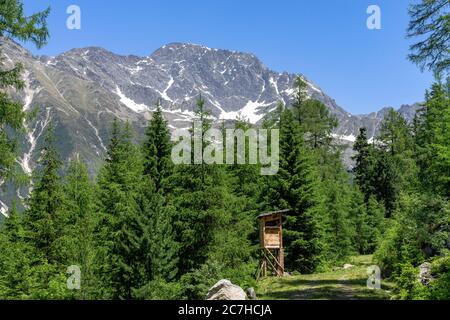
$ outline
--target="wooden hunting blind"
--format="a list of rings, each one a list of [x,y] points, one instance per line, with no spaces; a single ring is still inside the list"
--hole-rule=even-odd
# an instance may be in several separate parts
[[[284,276],[284,253],[282,231],[282,214],[291,211],[289,210],[281,210],[279,211],[270,212],[259,215],[257,218],[259,222],[259,232],[261,253],[260,266],[258,272],[257,278],[266,276],[271,274],[279,276]]]

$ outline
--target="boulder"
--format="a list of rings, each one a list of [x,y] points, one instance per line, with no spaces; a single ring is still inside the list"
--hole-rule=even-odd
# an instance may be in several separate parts
[[[249,300],[257,300],[256,292],[255,292],[254,288],[248,288],[246,291],[247,296]]]
[[[350,264],[344,264],[343,269],[345,270],[350,269],[354,267],[354,265]]]
[[[427,262],[425,262],[419,266],[419,270],[418,279],[423,285],[429,285],[434,279],[431,272],[431,264]]]
[[[209,290],[205,300],[246,300],[246,294],[242,288],[238,286],[233,284],[228,280],[223,279],[218,282]]]

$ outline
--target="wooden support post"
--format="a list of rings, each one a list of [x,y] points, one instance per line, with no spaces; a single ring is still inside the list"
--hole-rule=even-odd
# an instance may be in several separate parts
[[[284,276],[284,253],[282,231],[282,214],[290,210],[282,210],[280,211],[266,213],[258,216],[259,224],[259,230],[261,254],[260,261],[260,267],[258,271],[258,278],[260,276],[265,277],[269,275]]]
[[[280,276],[284,276],[284,248],[280,248],[278,251],[278,255],[279,267],[278,272]]]

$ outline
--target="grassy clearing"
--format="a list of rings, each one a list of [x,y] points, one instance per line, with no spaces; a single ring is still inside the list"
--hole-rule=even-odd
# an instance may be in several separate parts
[[[279,278],[272,277],[263,279],[258,282],[257,291],[258,298],[262,300],[367,300],[390,299],[390,291],[393,287],[392,283],[381,280],[382,288],[379,290],[372,290],[367,288],[367,267],[372,264],[372,255],[354,257],[348,262],[355,267],[345,270],[341,268],[335,271],[309,275],[302,275],[290,276]]]

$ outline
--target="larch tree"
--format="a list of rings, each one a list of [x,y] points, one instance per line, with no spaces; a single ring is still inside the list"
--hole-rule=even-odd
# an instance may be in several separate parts
[[[18,132],[24,131],[23,123],[26,119],[26,114],[23,110],[22,104],[13,100],[8,96],[7,89],[13,88],[17,90],[23,89],[24,85],[21,75],[24,67],[19,63],[8,69],[3,66],[4,58],[0,57],[0,161],[0,181],[3,182],[8,179],[17,177],[20,174],[14,170],[14,164],[16,160],[18,151],[14,136]],[[49,13],[49,9],[34,14],[30,16],[25,15],[22,1],[16,0],[6,0],[0,2],[0,37],[8,37],[26,42],[31,42],[39,48],[45,44],[49,34],[47,29],[46,20]],[[1,50],[3,39],[0,42],[0,54],[1,56]],[[7,130],[7,128],[13,129],[13,131]]]
[[[409,9],[410,21],[407,34],[409,38],[419,38],[419,41],[411,45],[409,59],[418,65],[423,69],[427,68],[436,74],[447,75],[450,67],[450,4],[448,0],[422,0],[418,3],[412,4]]]

